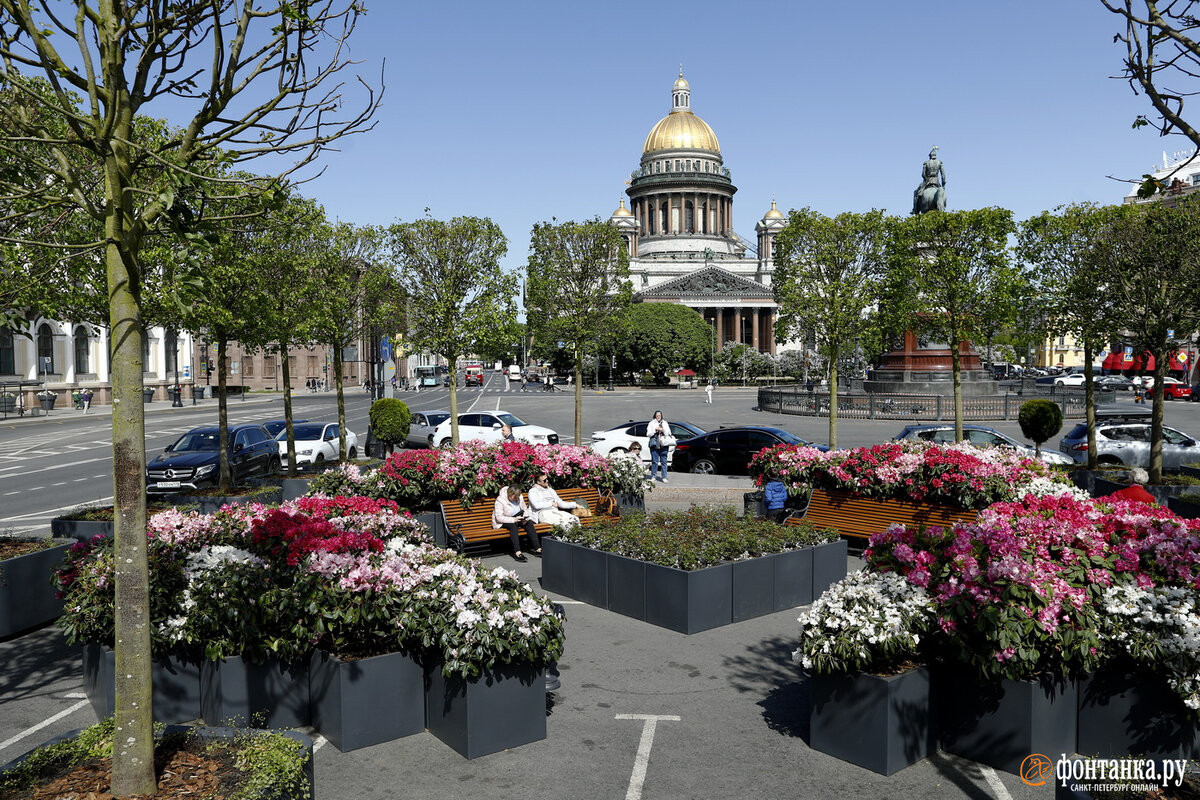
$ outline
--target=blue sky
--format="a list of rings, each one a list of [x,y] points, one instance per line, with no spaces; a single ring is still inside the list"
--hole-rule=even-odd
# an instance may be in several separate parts
[[[781,210],[810,206],[826,214],[876,207],[907,214],[922,162],[935,143],[947,170],[949,209],[1003,205],[1020,219],[1070,201],[1119,202],[1128,187],[1105,176],[1136,178],[1188,142],[1130,128],[1135,117],[1152,109],[1118,75],[1123,50],[1111,41],[1120,21],[1097,1],[1027,0],[824,3],[812,2],[745,4],[707,2],[618,4],[523,2],[408,3],[368,0],[368,14],[350,44],[365,78],[374,81],[386,57],[386,92],[374,131],[349,139],[325,159],[326,173],[303,189],[339,219],[367,225],[421,217],[487,216],[499,223],[509,240],[508,268],[523,267],[531,226],[540,220],[606,217],[617,207],[648,131],[670,108],[670,91],[680,61],[692,87],[692,109],[714,128],[737,188],[734,217],[736,230],[753,241],[755,224],[776,196]]]

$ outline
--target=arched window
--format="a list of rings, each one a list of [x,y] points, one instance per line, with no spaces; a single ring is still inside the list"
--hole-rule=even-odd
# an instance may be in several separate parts
[[[12,375],[16,374],[14,341],[12,332],[8,330],[0,330],[0,374],[7,375]]]
[[[667,204],[664,203],[660,208],[660,229],[661,233],[665,234],[669,232],[668,209]]]
[[[77,326],[74,333],[74,367],[76,375],[89,373],[89,337],[85,326]]]
[[[167,330],[164,340],[166,369],[167,375],[166,377],[170,377],[173,373],[177,372],[178,338],[178,333],[172,330]]]
[[[37,351],[40,371],[44,373],[56,373],[54,358],[53,334],[49,324],[44,323],[38,328],[37,337]]]
[[[691,201],[687,201],[685,205],[685,216],[684,220],[685,232],[690,234],[695,232],[695,221],[694,206]]]

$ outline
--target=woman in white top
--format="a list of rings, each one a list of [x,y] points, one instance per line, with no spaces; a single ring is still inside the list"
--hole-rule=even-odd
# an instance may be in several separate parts
[[[576,502],[562,500],[554,489],[550,487],[547,473],[542,473],[537,476],[535,485],[528,492],[529,505],[536,515],[538,523],[567,527],[580,525],[578,518],[566,510],[579,507]]]
[[[647,431],[651,460],[650,478],[667,483],[668,456],[670,449],[669,445],[660,444],[660,436],[670,436],[670,429],[669,424],[664,418],[660,410],[656,410],[648,425]]]
[[[540,540],[535,528],[531,510],[522,496],[521,488],[515,485],[506,487],[501,491],[495,502],[492,515],[492,525],[494,530],[505,529],[509,532],[514,552],[513,558],[520,562],[528,561],[521,551],[520,538],[520,529],[524,530],[530,542],[532,554],[540,557],[541,553]]]

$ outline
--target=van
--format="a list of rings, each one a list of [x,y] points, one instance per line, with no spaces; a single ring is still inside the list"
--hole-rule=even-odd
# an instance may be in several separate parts
[[[483,369],[479,366],[468,366],[465,371],[465,378],[464,385],[468,387],[474,385],[479,386],[483,386]]]
[[[507,369],[509,379],[515,381],[520,379],[521,373],[521,369],[520,365],[513,363]]]

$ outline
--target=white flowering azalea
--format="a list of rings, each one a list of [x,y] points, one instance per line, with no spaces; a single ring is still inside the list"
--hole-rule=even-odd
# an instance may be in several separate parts
[[[1052,497],[1067,496],[1078,501],[1088,501],[1092,497],[1085,491],[1081,490],[1072,484],[1048,477],[1037,476],[1013,487],[1017,497],[1022,497],[1029,495],[1040,497]]]
[[[1101,603],[1100,628],[1101,637],[1118,653],[1122,653],[1147,670],[1162,675],[1188,708],[1200,711],[1200,597],[1193,590],[1177,587],[1158,587],[1147,589],[1130,584],[1107,587]]]
[[[920,658],[919,647],[922,638],[934,623],[934,603],[927,593],[898,574],[862,571],[850,575],[831,586],[800,618],[800,643],[792,658],[807,671],[820,674],[842,674],[858,672],[892,672]]]

